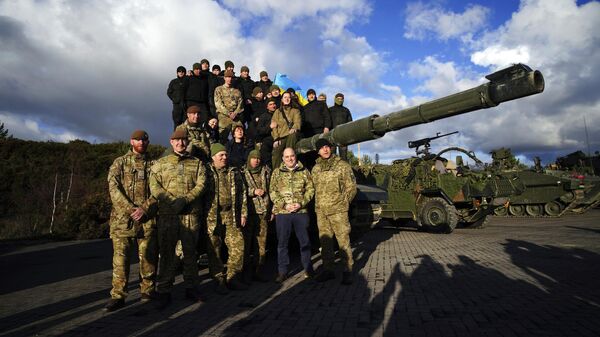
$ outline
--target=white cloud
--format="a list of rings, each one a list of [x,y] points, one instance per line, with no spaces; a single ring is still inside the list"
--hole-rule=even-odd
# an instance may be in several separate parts
[[[443,62],[439,61],[435,56],[429,56],[419,62],[414,62],[409,65],[409,76],[419,79],[423,79],[423,84],[416,88],[416,92],[430,92],[435,97],[439,97],[470,88],[482,83],[483,79],[475,79],[473,72],[465,68],[458,67],[453,61]]]
[[[529,49],[527,46],[519,46],[512,48],[507,48],[499,45],[495,45],[487,48],[482,51],[479,51],[472,54],[471,61],[475,64],[487,67],[494,67],[497,69],[505,67],[511,64],[520,63],[529,64],[531,59]]]
[[[487,22],[490,11],[488,8],[478,5],[469,5],[462,14],[444,10],[440,5],[433,3],[415,2],[408,4],[406,11],[405,31],[404,37],[408,39],[421,40],[431,37],[444,41],[455,38],[468,37],[485,27]]]
[[[40,127],[39,123],[31,119],[25,118],[21,118],[7,112],[0,112],[0,122],[4,124],[6,130],[8,130],[9,134],[16,138],[36,140],[44,141],[48,140],[60,142],[66,142],[77,139],[82,139],[82,137],[68,131],[50,130]]]

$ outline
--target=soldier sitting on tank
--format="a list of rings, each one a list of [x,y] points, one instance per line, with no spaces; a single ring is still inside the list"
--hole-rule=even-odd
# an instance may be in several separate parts
[[[233,290],[246,290],[248,286],[240,281],[243,264],[244,240],[241,228],[246,225],[247,217],[247,200],[246,191],[242,175],[237,168],[228,166],[226,147],[219,143],[211,144],[212,161],[208,171],[206,201],[208,245],[207,249],[209,264],[209,273],[217,282],[216,291],[222,294],[227,293],[227,287]],[[221,248],[224,241],[228,251],[227,269],[225,273],[223,260],[221,256]]]
[[[202,210],[202,201],[201,196],[205,190],[206,176],[206,168],[200,160],[186,152],[188,137],[184,129],[178,129],[170,136],[170,142],[173,152],[161,158],[152,166],[150,178],[150,189],[153,196],[158,200],[159,214],[157,223],[160,258],[157,282],[157,290],[159,294],[158,308],[164,308],[170,303],[174,277],[175,248],[177,241],[181,241],[183,253],[183,275],[186,298],[196,302],[203,300],[196,288],[199,282],[198,277],[197,254],[196,250],[200,224],[199,217]]]
[[[127,154],[117,158],[110,167],[108,177],[108,182],[112,208],[110,220],[110,234],[113,244],[113,271],[111,297],[105,307],[105,311],[114,311],[123,307],[127,295],[130,261],[134,246],[137,242],[139,260],[141,296],[142,301],[147,301],[154,298],[156,270],[156,265],[158,261],[158,249],[156,235],[156,224],[154,218],[157,209],[156,200],[150,195],[149,178],[151,163],[147,157],[146,151],[149,144],[149,138],[147,133],[141,130],[137,130],[132,133],[130,141],[131,147]]]

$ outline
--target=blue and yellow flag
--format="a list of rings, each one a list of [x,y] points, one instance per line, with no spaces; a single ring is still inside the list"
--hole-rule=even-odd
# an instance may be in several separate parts
[[[273,84],[277,85],[282,93],[289,88],[294,89],[298,97],[300,104],[305,105],[308,103],[305,90],[304,90],[295,82],[288,78],[286,74],[277,73],[274,80]]]

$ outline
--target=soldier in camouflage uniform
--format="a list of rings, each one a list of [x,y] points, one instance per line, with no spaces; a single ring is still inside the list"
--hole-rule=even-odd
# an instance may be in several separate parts
[[[106,311],[113,311],[123,307],[127,293],[130,264],[130,258],[134,246],[137,241],[140,264],[140,281],[142,301],[152,300],[154,291],[158,250],[156,236],[156,224],[154,218],[157,209],[156,200],[151,197],[148,180],[151,163],[147,158],[146,151],[149,144],[148,134],[141,130],[137,130],[132,133],[130,141],[131,147],[127,154],[117,158],[110,167],[108,178],[109,190],[112,203],[112,208],[110,222],[110,234],[113,244],[113,272],[111,298],[105,307]]]
[[[202,210],[202,201],[201,196],[205,190],[206,176],[206,168],[200,160],[190,155],[186,151],[188,136],[184,130],[178,128],[171,136],[170,143],[174,152],[161,158],[152,166],[150,180],[150,187],[152,195],[158,200],[159,214],[157,222],[160,258],[157,282],[157,290],[159,294],[159,307],[164,307],[170,303],[170,294],[174,279],[174,267],[176,241],[181,240],[183,252],[183,273],[186,297],[193,301],[202,301],[196,289],[198,282],[198,271],[196,250],[199,230],[199,217]]]
[[[352,283],[352,275],[353,259],[349,236],[351,227],[348,218],[349,205],[356,194],[356,181],[350,165],[332,153],[331,144],[325,139],[320,139],[315,143],[319,156],[312,171],[313,180],[315,188],[315,204],[324,270],[315,280],[322,282],[335,278],[333,270],[334,266],[334,245],[333,240],[334,234],[339,246],[339,250],[344,269],[342,280],[342,284],[348,285]]]
[[[314,194],[313,182],[309,171],[302,163],[297,161],[295,151],[291,148],[286,148],[283,152],[283,163],[273,171],[269,189],[270,197],[273,203],[273,213],[275,214],[278,245],[278,275],[275,282],[282,283],[287,277],[289,261],[288,244],[291,232],[293,229],[300,244],[301,261],[303,265],[306,277],[310,277],[314,274],[311,259],[311,247],[308,233],[309,217],[307,213],[307,206]]]
[[[208,163],[210,156],[210,142],[209,135],[205,129],[200,123],[199,116],[201,109],[197,106],[190,106],[187,110],[187,120],[176,128],[181,129],[187,133],[188,137],[188,145],[186,151],[191,155],[201,160],[205,163]]]
[[[259,150],[254,150],[249,153],[244,173],[248,196],[251,202],[248,203],[248,222],[244,229],[245,247],[244,262],[245,260],[244,273],[245,279],[248,280],[253,276],[257,281],[266,281],[263,274],[263,268],[266,257],[267,225],[272,215],[268,189],[271,175],[271,171],[266,165],[261,165],[260,154]]]
[[[248,287],[240,281],[243,264],[244,240],[241,228],[246,225],[247,217],[247,197],[242,175],[238,169],[227,165],[227,153],[225,147],[219,143],[211,144],[212,163],[208,171],[207,180],[206,209],[208,210],[207,219],[208,246],[207,250],[209,262],[209,273],[217,282],[217,292],[226,293],[226,285],[233,290],[244,290]],[[227,272],[225,276],[223,260],[220,254],[223,240],[228,250]]]
[[[243,99],[240,91],[232,86],[233,71],[227,70],[224,74],[224,78],[225,84],[216,88],[215,90],[214,99],[218,117],[219,130],[220,138],[220,142],[225,145],[227,142],[228,137],[231,132],[231,126],[233,122],[242,120],[241,115],[243,112]]]

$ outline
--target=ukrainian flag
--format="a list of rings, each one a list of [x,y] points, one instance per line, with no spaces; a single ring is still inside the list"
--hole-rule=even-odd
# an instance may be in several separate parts
[[[305,105],[309,102],[306,97],[306,92],[295,82],[288,78],[286,74],[276,73],[275,79],[273,83],[279,87],[281,92],[283,92],[289,88],[294,89],[298,97],[300,104]]]

